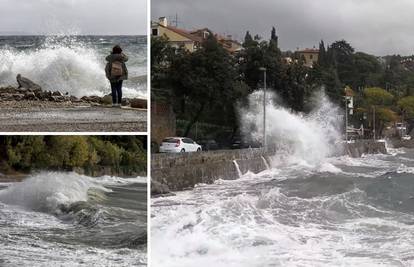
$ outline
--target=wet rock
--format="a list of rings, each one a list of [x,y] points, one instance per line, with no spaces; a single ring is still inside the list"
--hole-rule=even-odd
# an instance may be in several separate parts
[[[106,96],[102,97],[102,103],[108,105],[112,104],[112,95],[110,94],[108,95],[104,95]]]
[[[80,99],[84,101],[84,102],[93,103],[101,103],[101,97],[97,96],[85,96]]]
[[[25,97],[25,95],[23,94],[15,93],[17,94],[12,94],[13,98],[13,100],[19,101],[24,99]]]
[[[148,109],[147,108],[147,100],[141,99],[137,99],[137,98],[135,99],[131,99],[130,104],[132,108]]]
[[[82,100],[74,96],[70,96],[69,99],[71,102],[75,103],[82,102]]]
[[[49,100],[52,95],[51,92],[45,91],[39,91],[35,92],[36,97],[41,100]]]
[[[52,93],[52,96],[62,96],[62,94],[58,91],[56,91]]]
[[[63,96],[54,96],[52,95],[49,99],[50,101],[57,102],[66,102],[67,100],[67,98]]]
[[[17,89],[15,87],[9,86],[8,87],[4,87],[0,88],[0,94],[7,93],[11,94],[16,92]]]
[[[151,194],[152,196],[164,194],[169,194],[170,192],[170,190],[168,186],[159,182],[151,180]]]
[[[124,106],[129,106],[130,104],[130,100],[128,98],[124,98],[123,100],[122,98],[122,101],[121,105]]]
[[[21,76],[21,74],[18,74],[16,78],[17,82],[19,86],[18,88],[24,88],[28,89],[41,90],[41,86],[35,83],[29,79],[25,77]]]
[[[9,101],[14,100],[13,94],[11,93],[0,93],[0,99],[3,101]]]
[[[38,99],[35,94],[34,92],[26,92],[24,98],[24,99],[29,100],[36,100]]]

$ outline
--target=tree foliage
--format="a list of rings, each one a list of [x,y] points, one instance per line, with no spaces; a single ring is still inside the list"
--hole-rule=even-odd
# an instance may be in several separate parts
[[[83,168],[90,170],[102,166],[110,167],[115,171],[119,171],[121,167],[125,173],[135,173],[146,170],[146,153],[143,143],[144,141],[135,136],[127,136],[123,137],[111,136],[19,136],[12,137],[8,136],[0,137],[0,146],[1,166],[5,169],[12,169],[24,171],[29,171],[35,169],[72,170],[75,168]]]
[[[182,135],[189,135],[197,122],[201,122],[238,128],[237,112],[235,108],[238,103],[246,103],[246,98],[251,92],[263,88],[264,78],[263,68],[266,68],[267,80],[267,88],[275,93],[287,107],[295,111],[306,112],[312,93],[323,88],[330,99],[342,107],[345,87],[350,86],[356,93],[355,99],[356,107],[370,114],[374,105],[379,111],[378,118],[386,123],[393,121],[400,112],[407,116],[414,117],[409,99],[397,100],[414,94],[414,62],[414,57],[409,58],[396,55],[384,57],[380,57],[357,51],[345,40],[334,41],[331,45],[320,40],[318,62],[311,68],[305,66],[303,58],[290,51],[283,52],[279,49],[276,28],[272,27],[268,38],[262,38],[247,31],[242,44],[243,49],[237,53],[228,53],[215,39],[213,33],[194,54],[181,49],[171,48],[165,38],[152,38],[152,85],[172,91],[174,107],[178,118],[187,123],[182,131]],[[293,61],[285,61],[284,57],[291,57]],[[398,101],[398,111],[395,106]],[[361,123],[362,116],[357,122]]]

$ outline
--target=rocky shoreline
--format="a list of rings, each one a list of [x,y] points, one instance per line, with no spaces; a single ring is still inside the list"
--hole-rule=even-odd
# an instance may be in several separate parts
[[[62,93],[58,91],[43,91],[40,87],[28,88],[22,87],[18,88],[11,86],[0,87],[0,101],[2,106],[15,107],[22,107],[45,106],[49,107],[72,106],[80,106],[84,105],[95,106],[103,106],[112,104],[112,97],[110,94],[102,97],[98,96],[84,96],[79,98],[75,96]],[[129,106],[132,108],[147,109],[147,99],[131,98],[124,98],[121,106]]]

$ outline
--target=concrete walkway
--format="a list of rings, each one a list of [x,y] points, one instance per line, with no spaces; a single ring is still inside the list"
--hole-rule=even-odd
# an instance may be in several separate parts
[[[79,106],[80,107],[62,107],[58,108],[44,107],[23,108],[7,107],[0,107],[0,132],[147,132],[147,110],[143,110],[128,108],[119,108]]]

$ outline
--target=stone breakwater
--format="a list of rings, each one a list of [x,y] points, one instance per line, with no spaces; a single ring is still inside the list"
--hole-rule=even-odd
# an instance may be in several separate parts
[[[170,193],[170,191],[178,191],[193,188],[196,184],[203,183],[209,184],[218,179],[236,179],[241,175],[249,171],[254,173],[258,173],[265,170],[269,167],[271,161],[271,157],[277,155],[277,148],[269,148],[266,150],[259,148],[254,149],[226,150],[194,153],[164,154],[153,154],[151,158],[151,192],[153,196]],[[353,143],[349,143],[344,146],[341,154],[348,155],[352,157],[360,157],[364,154],[387,153],[385,142],[377,142],[370,140],[359,140]]]
[[[28,88],[20,87],[22,88],[18,88],[11,86],[6,87],[0,87],[0,102],[13,101],[38,101],[60,103],[86,104],[95,105],[109,105],[112,103],[112,99],[111,95],[107,95],[102,97],[98,96],[84,96],[80,98],[70,95],[62,93],[58,91],[43,91],[40,87]],[[143,99],[133,98],[124,98],[122,105],[125,106],[130,106],[135,108],[147,109],[147,100]]]

